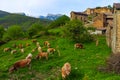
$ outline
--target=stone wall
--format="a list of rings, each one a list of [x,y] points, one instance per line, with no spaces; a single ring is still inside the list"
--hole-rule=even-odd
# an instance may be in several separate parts
[[[108,25],[106,29],[106,41],[108,46],[111,47],[112,47],[112,38],[113,30],[113,26]]]
[[[94,18],[93,21],[93,26],[97,28],[101,28],[105,27],[104,21],[105,23],[105,18],[104,14],[100,14]]]
[[[110,41],[106,41],[112,44],[111,45],[112,51],[114,54],[119,53],[120,53],[120,10],[114,10],[113,19],[113,28],[114,29],[108,30],[112,32],[110,36],[110,34],[109,32],[110,37],[109,38],[108,40]]]

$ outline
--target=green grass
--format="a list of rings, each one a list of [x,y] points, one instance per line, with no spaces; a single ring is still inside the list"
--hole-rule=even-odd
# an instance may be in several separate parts
[[[48,39],[51,44],[51,47],[56,48],[57,45],[60,52],[60,57],[56,51],[54,55],[49,55],[49,59],[47,60],[43,58],[44,59],[36,60],[35,58],[38,53],[37,50],[35,53],[31,53],[33,54],[33,56],[31,64],[31,69],[26,68],[28,67],[22,68],[21,68],[17,71],[16,71],[11,74],[8,73],[8,70],[10,66],[18,60],[23,59],[27,56],[27,54],[31,52],[32,49],[36,47],[36,45],[29,40],[23,40],[11,41],[4,45],[0,46],[0,80],[16,79],[25,80],[32,80],[30,79],[39,80],[61,80],[61,68],[65,62],[69,62],[71,65],[72,69],[71,73],[67,78],[66,80],[120,80],[120,79],[119,75],[112,73],[108,73],[100,72],[96,69],[100,66],[104,66],[106,58],[110,55],[111,51],[111,49],[107,47],[105,39],[105,36],[99,36],[99,44],[97,47],[94,42],[84,44],[85,49],[74,49],[74,43],[67,39],[63,38],[59,38],[49,37],[49,36],[46,38],[39,38],[37,39],[45,52],[46,50],[47,49],[43,47],[43,42]],[[27,42],[31,44],[30,46],[26,47],[25,48],[25,53],[20,53],[19,51],[15,54],[11,54],[10,52],[3,52],[3,48],[8,47],[12,47],[10,46],[14,43],[18,44],[21,43],[25,45]],[[16,49],[18,50],[20,49]]]

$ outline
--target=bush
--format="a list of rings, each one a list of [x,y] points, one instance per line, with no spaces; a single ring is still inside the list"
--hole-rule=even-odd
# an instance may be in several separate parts
[[[12,25],[14,26],[9,27],[7,31],[4,36],[4,39],[8,39],[6,40],[11,39],[19,39],[23,38],[23,35],[24,33],[21,27],[16,25]]]
[[[28,30],[29,37],[31,38],[39,33],[41,33],[39,32],[43,30],[43,26],[39,23],[34,23]]]
[[[88,33],[86,28],[84,27],[82,22],[78,20],[73,20],[69,22],[63,27],[65,28],[64,31],[64,36],[65,36],[69,37],[72,41],[77,42],[89,42],[93,40],[92,36]]]
[[[57,29],[52,29],[48,30],[49,34],[51,35],[58,36],[62,36],[63,32],[62,33],[62,28],[55,28]]]

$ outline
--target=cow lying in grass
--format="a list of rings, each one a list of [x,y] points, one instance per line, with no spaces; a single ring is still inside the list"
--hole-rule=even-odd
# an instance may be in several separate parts
[[[36,56],[36,60],[37,59],[41,58],[40,59],[43,57],[47,58],[45,59],[48,60],[48,53],[46,52],[41,52]]]
[[[26,59],[24,59],[20,60],[14,63],[12,67],[9,68],[9,73],[11,73],[16,70],[22,67],[28,66],[29,68],[30,66],[32,55],[30,53]]]
[[[74,49],[78,48],[83,49],[83,45],[79,43],[75,43],[77,44],[74,44]]]
[[[68,63],[65,63],[61,70],[62,78],[65,79],[68,75],[69,77],[69,75],[71,71],[71,67],[70,63],[66,62]]]

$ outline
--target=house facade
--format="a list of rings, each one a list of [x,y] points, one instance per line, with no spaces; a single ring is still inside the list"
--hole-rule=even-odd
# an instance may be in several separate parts
[[[70,14],[71,20],[77,20],[75,19],[82,21],[83,23],[87,23],[88,19],[88,15],[84,13],[80,12],[76,12],[72,11]]]

